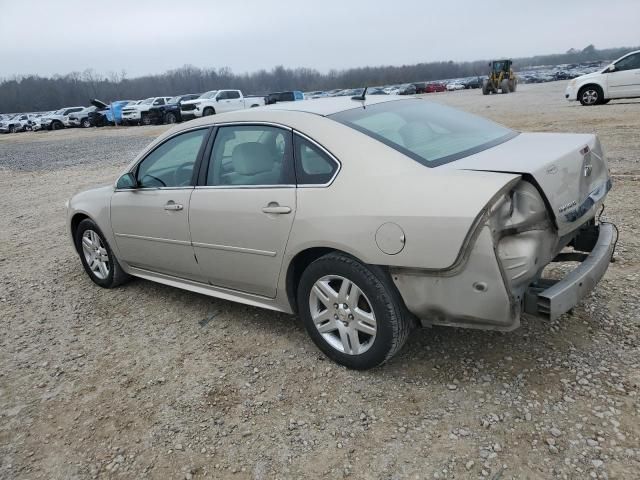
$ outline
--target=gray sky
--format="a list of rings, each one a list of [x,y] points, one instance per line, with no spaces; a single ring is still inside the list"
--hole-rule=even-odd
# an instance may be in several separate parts
[[[0,0],[0,77],[32,73],[47,75],[92,69],[100,73],[126,71],[129,77],[161,72],[187,64],[203,67],[229,67],[237,73],[267,68],[280,64],[290,67],[309,67],[324,71],[370,65],[397,65],[442,60],[471,60],[503,56],[514,57],[563,52],[573,47],[582,49],[591,42],[598,48],[640,45],[640,0],[404,0],[393,2],[369,0],[326,0],[311,2],[300,0],[115,0],[101,1],[79,0]]]

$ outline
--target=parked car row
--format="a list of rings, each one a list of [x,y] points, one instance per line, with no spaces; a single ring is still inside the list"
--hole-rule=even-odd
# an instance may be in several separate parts
[[[305,92],[295,91],[274,92],[264,96],[245,96],[241,90],[225,89],[208,91],[201,94],[184,94],[170,97],[166,96],[150,97],[143,100],[120,100],[106,103],[96,99],[91,100],[91,106],[64,107],[56,111],[8,114],[0,115],[0,133],[15,133],[27,131],[52,130],[75,127],[100,127],[110,125],[142,125],[178,123],[190,119],[277,103],[329,97],[361,96],[365,88]],[[565,96],[569,100],[578,100],[584,105],[593,105],[605,103],[614,98],[631,98],[640,97],[640,50],[625,55],[611,63],[593,62],[526,69],[518,74],[518,82],[537,83],[561,80],[570,80]],[[486,76],[466,77],[435,82],[420,82],[383,86],[367,87],[367,95],[410,95],[480,88]]]

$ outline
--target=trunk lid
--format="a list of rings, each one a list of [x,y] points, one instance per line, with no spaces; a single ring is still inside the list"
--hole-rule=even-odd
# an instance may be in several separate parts
[[[602,203],[611,186],[607,163],[598,138],[591,134],[523,133],[500,145],[445,165],[445,167],[469,170],[525,174],[531,176],[543,192],[555,218],[559,235],[564,235],[576,229],[592,216]]]

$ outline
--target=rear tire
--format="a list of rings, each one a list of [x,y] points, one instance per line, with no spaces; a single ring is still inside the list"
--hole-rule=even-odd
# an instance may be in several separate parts
[[[130,279],[130,276],[122,269],[99,227],[91,219],[85,219],[79,224],[74,236],[76,249],[79,254],[83,266],[86,272],[92,281],[103,288],[113,288],[118,286]],[[98,263],[93,264],[96,261],[100,262],[100,259],[107,259],[102,262],[104,268],[97,267]],[[91,242],[91,246],[87,245]]]
[[[297,301],[300,316],[308,333],[318,348],[333,361],[352,369],[365,370],[381,365],[395,355],[407,340],[412,324],[403,302],[387,273],[380,267],[366,265],[347,255],[339,253],[331,253],[317,259],[306,268],[302,275],[298,286]]]
[[[517,79],[515,78],[511,78],[513,79],[509,80],[509,89],[511,93],[512,93],[516,92],[517,86]]]
[[[17,127],[15,125],[11,125],[9,128],[9,133],[17,133]]]

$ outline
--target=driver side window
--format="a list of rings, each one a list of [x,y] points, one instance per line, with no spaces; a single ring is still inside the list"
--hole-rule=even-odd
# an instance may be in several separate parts
[[[150,153],[138,166],[136,175],[138,183],[141,188],[173,187],[181,187],[190,186],[194,167],[200,148],[209,129],[205,128],[184,133],[168,140]]]

